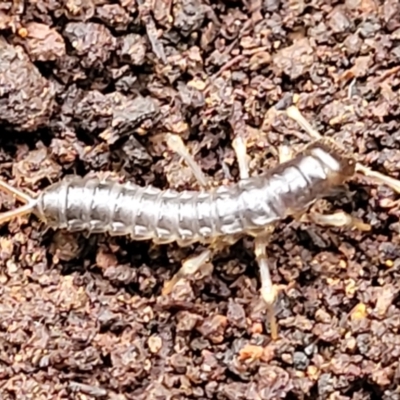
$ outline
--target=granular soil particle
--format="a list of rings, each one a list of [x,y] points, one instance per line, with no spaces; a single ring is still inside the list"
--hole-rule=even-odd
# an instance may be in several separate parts
[[[69,174],[109,174],[144,185],[178,189],[199,187],[187,166],[165,147],[164,134],[170,132],[180,135],[203,170],[216,185],[238,179],[238,169],[231,143],[233,138],[241,134],[247,141],[253,174],[277,164],[277,146],[288,145],[296,151],[310,140],[297,124],[280,111],[294,103],[318,131],[345,145],[365,165],[400,179],[400,66],[400,7],[397,0],[293,1],[265,0],[222,1],[188,0],[124,0],[116,1],[44,0],[28,1],[14,0],[0,3],[0,177],[33,193]],[[400,249],[399,196],[390,189],[358,179],[350,183],[350,194],[329,199],[325,207],[345,210],[373,226],[368,233],[282,221],[268,246],[274,283],[287,285],[276,304],[281,337],[272,342],[259,293],[259,277],[250,239],[245,239],[220,254],[194,279],[182,280],[169,296],[161,296],[162,285],[196,249],[131,242],[128,238],[46,231],[34,217],[23,217],[0,227],[0,399],[77,399],[148,400],[207,399],[230,400],[303,399],[400,399],[400,312],[399,307]],[[9,196],[0,195],[2,211],[16,206]]]

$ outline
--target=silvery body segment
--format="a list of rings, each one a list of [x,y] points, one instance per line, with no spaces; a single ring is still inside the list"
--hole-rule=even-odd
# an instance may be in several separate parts
[[[112,235],[129,235],[134,240],[152,240],[157,243],[164,244],[176,241],[182,246],[197,242],[208,243],[221,236],[253,234],[261,231],[270,224],[294,214],[305,211],[317,199],[328,195],[332,188],[342,184],[354,174],[354,165],[333,149],[320,143],[309,147],[295,158],[270,170],[264,175],[244,179],[234,184],[203,191],[186,191],[162,190],[152,187],[142,187],[129,183],[123,184],[91,178],[73,177],[50,186],[39,195],[35,209],[36,214],[47,222],[49,226],[58,229],[66,229],[72,232],[83,231],[94,233],[108,233]]]

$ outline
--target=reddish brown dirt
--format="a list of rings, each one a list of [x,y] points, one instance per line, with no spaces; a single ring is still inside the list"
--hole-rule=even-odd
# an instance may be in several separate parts
[[[281,111],[294,102],[318,131],[344,144],[363,164],[400,179],[400,125],[399,121],[400,51],[400,7],[397,0],[296,1],[260,0],[206,2],[201,0],[122,0],[118,1],[40,0],[26,2],[13,0],[0,3],[0,177],[28,191],[36,192],[66,175],[109,172],[142,185],[178,188],[197,188],[195,180],[177,156],[166,150],[164,135],[167,131],[181,135],[203,170],[216,184],[239,179],[231,141],[237,134],[247,138],[253,174],[277,164],[276,147],[283,144],[299,150],[310,138]],[[213,269],[196,280],[182,281],[170,296],[161,296],[162,285],[196,249],[131,242],[128,238],[90,237],[48,231],[33,217],[11,221],[0,228],[0,399],[74,399],[153,400],[202,399],[231,400],[304,399],[400,399],[400,312],[399,305],[400,249],[399,196],[391,190],[357,179],[350,184],[351,194],[328,200],[330,209],[343,209],[373,225],[371,232],[363,233],[284,221],[277,229],[269,247],[274,283],[287,285],[276,305],[281,338],[272,343],[259,295],[259,277],[250,239],[239,242],[213,260]],[[8,196],[0,195],[2,211],[16,206]]]

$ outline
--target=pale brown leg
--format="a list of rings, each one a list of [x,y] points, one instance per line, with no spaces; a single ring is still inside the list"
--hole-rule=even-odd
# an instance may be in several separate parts
[[[260,291],[267,308],[267,318],[270,325],[272,339],[275,340],[278,338],[278,328],[273,307],[279,290],[278,286],[273,285],[271,278],[270,271],[266,249],[269,243],[269,237],[273,230],[272,225],[266,232],[255,237],[255,246],[254,251],[259,268],[260,273],[261,287]],[[239,136],[234,139],[232,144],[235,151],[238,162],[240,173],[240,179],[245,179],[249,177],[249,171],[247,151],[245,140]],[[279,154],[280,162],[286,161],[292,156],[288,148],[279,148]]]
[[[361,231],[371,231],[371,226],[343,211],[336,212],[332,214],[322,214],[312,211],[310,211],[307,215],[305,213],[301,218],[302,222],[308,219],[315,223],[323,226],[336,227],[344,227],[352,229],[357,229]]]
[[[14,210],[11,210],[0,214],[0,224],[7,222],[15,218],[29,214],[33,211],[36,203],[34,199],[21,191],[11,186],[5,182],[0,180],[0,190],[12,196],[23,203],[25,203],[24,205]]]
[[[273,231],[273,227],[271,225],[264,233],[255,237],[254,250],[260,273],[261,287],[260,291],[262,299],[263,299],[266,305],[267,317],[271,332],[271,338],[274,340],[278,339],[278,326],[274,310],[274,305],[279,292],[283,285],[274,285],[271,278],[269,262],[267,254],[267,247],[269,243],[269,238]],[[279,146],[278,151],[279,163],[283,163],[288,161],[293,158],[293,153],[289,146]]]
[[[291,107],[287,108],[286,112],[289,117],[295,121],[309,134],[311,138],[316,139],[322,139],[322,135],[319,134],[316,130],[312,128],[311,124],[307,121],[298,108],[294,106],[289,106]]]
[[[267,316],[271,331],[271,336],[274,341],[278,338],[278,327],[274,310],[274,306],[279,290],[285,286],[283,285],[273,285],[270,273],[270,268],[266,249],[268,245],[270,235],[272,232],[272,227],[269,231],[255,238],[255,250],[254,250],[260,273],[261,285],[261,295],[267,307]],[[300,221],[308,221],[310,220],[318,224],[328,226],[355,228],[364,231],[369,231],[372,227],[342,211],[333,214],[325,215],[311,211],[309,214],[302,213],[297,216]]]
[[[165,282],[162,292],[163,296],[169,294],[173,289],[173,288],[180,279],[190,276],[192,276],[200,270],[206,263],[212,259],[215,254],[223,250],[227,246],[235,244],[240,238],[239,236],[228,236],[224,237],[220,237],[214,240],[209,246],[209,247],[199,254],[199,255],[189,258],[182,263],[182,267],[178,271],[169,281]]]
[[[21,191],[1,180],[0,181],[0,190],[14,197],[18,200],[24,203],[31,203],[35,200],[34,199]]]
[[[209,248],[203,251],[203,252],[196,256],[188,259],[183,262],[182,266],[174,276],[169,281],[165,282],[164,286],[162,290],[162,295],[168,295],[172,291],[174,287],[178,282],[180,280],[188,276],[193,275],[212,257],[212,252]]]
[[[240,177],[241,181],[243,179],[247,179],[249,176],[249,170],[247,150],[246,143],[243,137],[237,136],[232,142],[232,146],[235,152],[239,168]]]
[[[269,242],[270,233],[265,233],[255,238],[255,250],[254,250],[260,273],[261,285],[260,291],[267,308],[267,318],[270,326],[272,339],[275,340],[278,338],[278,327],[274,310],[274,306],[279,290],[281,286],[273,285],[270,273],[270,269],[266,249]]]
[[[396,179],[383,174],[366,167],[359,163],[356,163],[356,171],[361,173],[371,181],[375,181],[376,183],[385,185],[389,187],[396,192],[400,194],[400,181]],[[322,137],[310,124],[301,113],[296,106],[290,106],[286,111],[288,116],[292,119],[296,121],[312,138],[317,139],[321,139]]]
[[[400,181],[396,179],[383,174],[366,167],[358,163],[356,165],[356,171],[361,173],[371,181],[375,181],[376,183],[385,185],[389,187],[393,190],[398,193],[400,193]]]
[[[290,161],[293,157],[294,154],[292,150],[289,146],[280,146],[278,149],[279,164],[284,163]]]
[[[166,142],[169,148],[183,158],[186,163],[191,169],[193,173],[199,184],[205,188],[208,187],[207,179],[203,172],[192,156],[183,142],[180,136],[174,134],[168,133],[166,136]]]
[[[32,212],[33,210],[33,205],[31,204],[27,204],[25,205],[20,207],[14,210],[12,210],[2,213],[0,213],[0,224],[2,224],[11,221],[11,220],[28,214]]]

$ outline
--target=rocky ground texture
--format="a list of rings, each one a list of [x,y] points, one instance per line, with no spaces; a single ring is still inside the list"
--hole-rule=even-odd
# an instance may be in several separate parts
[[[276,147],[287,144],[296,150],[310,141],[308,135],[282,111],[294,103],[319,132],[336,140],[358,155],[359,162],[395,178],[400,178],[400,12],[398,0],[293,1],[266,0],[218,1],[196,0],[43,0],[29,1],[13,0],[0,3],[0,177],[30,192],[37,192],[66,175],[108,172],[139,184],[178,189],[199,187],[189,170],[165,145],[164,134],[170,132],[181,135],[203,170],[217,184],[238,180],[238,169],[231,143],[240,134],[247,140],[253,174],[277,165]],[[272,342],[259,294],[259,277],[250,239],[243,240],[220,254],[201,277],[182,281],[169,296],[161,296],[162,285],[196,249],[132,242],[125,237],[90,236],[45,230],[35,217],[23,217],[0,227],[0,399],[70,399],[155,400],[196,399],[241,400],[294,399],[399,399],[400,358],[400,223],[399,194],[357,178],[351,182],[349,196],[329,199],[328,208],[350,212],[373,226],[367,233],[282,221],[269,244],[274,283],[287,285],[276,305],[281,337]],[[17,205],[9,196],[0,195],[2,212]]]

